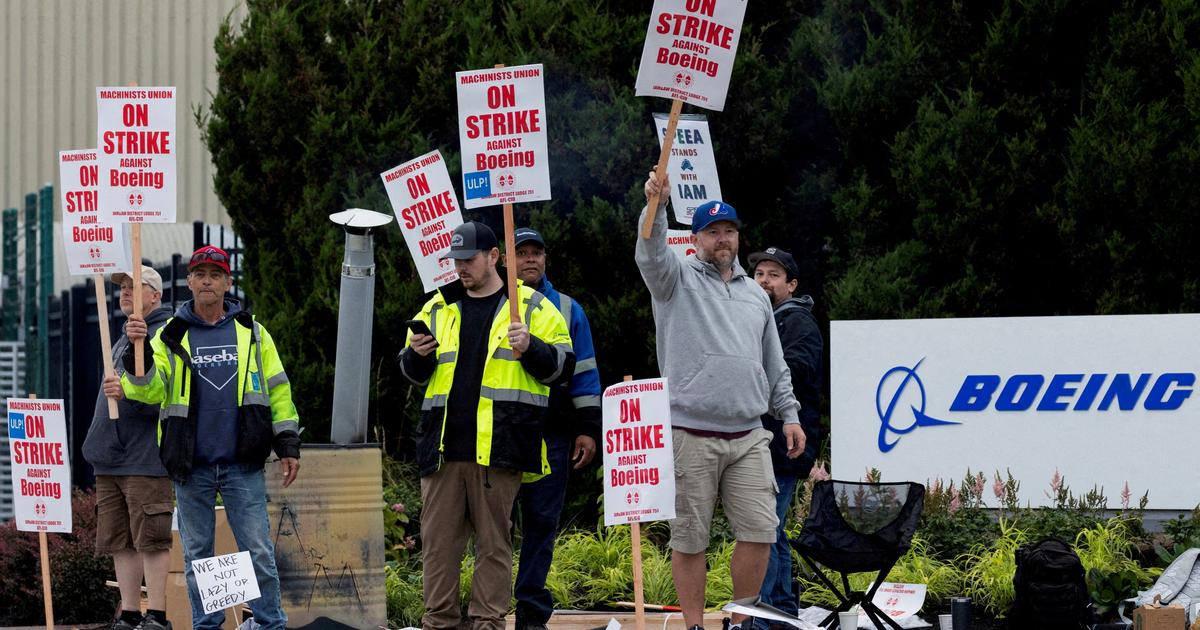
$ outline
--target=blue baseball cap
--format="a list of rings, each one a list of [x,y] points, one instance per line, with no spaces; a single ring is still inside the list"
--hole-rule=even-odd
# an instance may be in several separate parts
[[[740,228],[741,224],[734,207],[721,201],[709,201],[696,208],[692,218],[691,230],[694,235],[712,223],[720,221],[730,221]]]

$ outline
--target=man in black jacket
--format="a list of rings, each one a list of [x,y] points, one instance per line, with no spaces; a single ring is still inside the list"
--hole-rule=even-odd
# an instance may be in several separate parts
[[[813,300],[809,295],[793,297],[798,285],[798,267],[792,255],[776,247],[769,247],[763,251],[751,254],[748,259],[755,280],[766,292],[771,300],[785,360],[790,371],[793,391],[800,406],[799,419],[806,438],[805,452],[799,457],[789,460],[781,421],[767,415],[762,416],[763,426],[772,432],[771,452],[773,465],[779,489],[776,507],[779,520],[777,539],[773,547],[760,594],[764,602],[792,614],[798,609],[798,602],[793,591],[790,550],[785,531],[785,521],[799,480],[807,477],[819,452],[820,428],[819,408],[821,385],[820,371],[823,339],[812,312]],[[763,628],[767,625],[760,620],[756,622]]]

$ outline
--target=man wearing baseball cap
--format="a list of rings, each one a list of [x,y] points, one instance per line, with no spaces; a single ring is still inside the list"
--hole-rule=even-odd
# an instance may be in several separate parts
[[[192,569],[192,560],[214,556],[214,510],[219,492],[239,550],[249,552],[262,597],[249,601],[256,627],[282,630],[288,621],[280,602],[279,580],[267,516],[264,465],[272,450],[279,456],[283,488],[291,484],[298,474],[300,450],[298,415],[291,396],[291,388],[271,335],[228,292],[232,286],[230,256],[221,248],[206,246],[197,249],[189,259],[187,283],[193,295],[146,345],[146,374],[140,378],[133,375],[133,351],[124,351],[125,374],[105,380],[105,393],[115,398],[123,392],[128,398],[162,406],[160,455],[167,472],[175,482],[179,524],[193,625],[195,629],[216,630],[224,623],[225,610],[205,614]],[[125,332],[133,342],[148,335],[144,319],[131,315]]]
[[[719,494],[737,542],[731,563],[734,599],[756,596],[760,589],[778,524],[775,481],[770,471],[770,432],[763,428],[759,416],[769,412],[783,421],[789,457],[798,457],[805,446],[789,375],[774,323],[770,301],[737,262],[740,220],[734,207],[721,201],[709,201],[696,208],[691,225],[696,253],[680,260],[668,247],[666,202],[670,199],[668,177],[651,171],[644,188],[647,200],[657,194],[660,201],[649,238],[637,238],[634,257],[652,298],[658,365],[669,381],[673,447],[676,473],[676,518],[671,521],[672,572],[687,628],[702,628],[706,577],[705,552],[709,544],[713,508]],[[736,626],[746,621],[747,616],[735,613],[731,618]],[[648,214],[644,209],[639,226]]]
[[[601,422],[600,396],[601,389],[590,327],[585,313],[579,302],[558,290],[545,275],[547,256],[545,240],[539,232],[529,227],[515,229],[514,236],[517,275],[524,283],[545,296],[557,307],[566,320],[576,359],[574,373],[566,384],[551,389],[545,440],[551,471],[545,478],[521,486],[517,508],[520,514],[522,540],[515,589],[517,630],[544,630],[553,612],[553,597],[545,585],[552,559],[559,518],[564,505],[570,470],[582,468],[592,462],[600,436]]]
[[[760,594],[764,602],[782,610],[795,610],[798,606],[792,580],[791,550],[785,531],[785,519],[791,505],[798,481],[808,477],[818,453],[820,437],[820,418],[819,414],[823,337],[811,311],[814,303],[809,295],[793,297],[798,285],[799,270],[793,255],[777,247],[769,247],[762,251],[753,253],[747,258],[755,280],[772,301],[775,322],[786,362],[789,369],[793,391],[800,405],[799,417],[805,436],[805,449],[801,456],[794,459],[788,457],[782,421],[767,413],[760,418],[764,427],[771,431],[773,437],[770,446],[773,467],[778,488],[776,512],[780,522]],[[758,619],[755,624],[764,630],[769,626],[764,620]]]
[[[174,499],[172,485],[160,460],[157,441],[158,407],[120,398],[117,402],[118,419],[110,419],[105,395],[101,390],[98,394],[92,421],[82,447],[83,456],[94,468],[97,506],[96,555],[112,555],[121,601],[121,612],[109,627],[118,630],[172,628],[165,611],[165,595],[171,544],[171,522]],[[154,268],[143,264],[141,274],[143,287],[141,298],[145,324],[153,334],[172,316],[170,308],[161,305],[162,278]],[[120,287],[120,307],[127,317],[134,312],[133,279],[128,273],[117,272],[110,279]],[[120,357],[131,343],[123,333],[112,348],[112,356]],[[140,611],[142,578],[147,588],[148,609],[144,616]]]
[[[512,559],[511,512],[524,476],[534,480],[551,472],[542,437],[551,388],[567,381],[574,372],[575,360],[566,324],[554,303],[522,283],[517,289],[522,321],[510,322],[505,276],[496,270],[500,250],[494,232],[481,222],[466,222],[455,228],[446,258],[452,259],[465,293],[452,299],[438,291],[413,318],[428,327],[429,335],[411,328],[406,345],[398,357],[402,374],[415,386],[424,387],[416,456],[421,478],[423,550],[424,630],[455,629],[460,623],[459,572],[468,540],[474,535],[476,556],[469,611],[475,630],[503,630],[510,600]]]

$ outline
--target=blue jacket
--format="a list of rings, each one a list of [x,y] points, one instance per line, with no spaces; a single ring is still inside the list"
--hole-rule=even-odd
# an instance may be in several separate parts
[[[567,320],[576,360],[573,376],[566,385],[552,388],[550,402],[550,412],[546,431],[574,435],[589,435],[600,445],[601,419],[601,385],[590,326],[583,308],[577,300],[570,298],[570,311],[564,310],[564,295],[556,289],[544,274],[541,281],[533,288],[551,300]]]

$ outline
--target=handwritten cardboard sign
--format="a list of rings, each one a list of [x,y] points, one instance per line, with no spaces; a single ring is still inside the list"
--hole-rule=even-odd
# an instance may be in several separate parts
[[[193,572],[205,614],[232,607],[257,598],[261,596],[249,552],[242,552],[217,556],[192,561]]]

